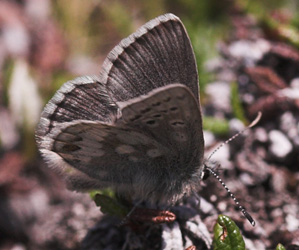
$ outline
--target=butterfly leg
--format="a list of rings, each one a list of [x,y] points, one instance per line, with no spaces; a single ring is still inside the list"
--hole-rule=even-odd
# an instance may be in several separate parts
[[[140,200],[135,204],[134,205],[127,215],[126,214],[125,219],[124,217],[120,223],[120,226],[127,224],[130,220],[130,217],[132,214],[136,209],[142,202],[142,200]]]

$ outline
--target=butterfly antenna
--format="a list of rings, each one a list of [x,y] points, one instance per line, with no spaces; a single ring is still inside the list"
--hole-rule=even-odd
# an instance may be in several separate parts
[[[207,159],[208,160],[210,160],[213,155],[222,147],[230,142],[240,135],[242,134],[250,128],[256,125],[259,121],[262,115],[261,111],[260,113],[259,111],[257,116],[246,128],[241,131],[240,131],[233,136],[227,140],[223,142],[211,153]]]
[[[239,201],[237,199],[234,195],[222,180],[217,173],[212,170],[211,168],[207,168],[207,169],[221,184],[226,190],[237,206],[238,208],[243,214],[251,224],[253,226],[255,226],[255,222],[251,215],[248,213],[244,207],[240,205]]]

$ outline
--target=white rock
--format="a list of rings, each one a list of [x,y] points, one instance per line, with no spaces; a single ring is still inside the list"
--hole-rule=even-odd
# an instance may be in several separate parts
[[[293,139],[299,136],[299,130],[298,123],[296,120],[296,119],[292,113],[288,111],[283,114],[280,119],[280,127],[283,132],[291,139]]]
[[[261,127],[257,127],[255,130],[255,136],[257,140],[263,143],[267,142],[268,140],[268,135],[265,129]]]
[[[299,220],[296,218],[297,217],[291,214],[289,214],[286,216],[287,228],[290,232],[294,232],[294,231],[298,230],[299,226]]]
[[[283,159],[291,152],[293,147],[291,143],[288,139],[283,133],[278,130],[272,130],[271,132],[270,130],[269,136],[270,144],[271,144],[269,149],[272,154],[278,158]]]
[[[12,250],[26,250],[26,247],[20,244],[17,244],[13,246],[9,249]]]
[[[209,147],[213,145],[215,142],[215,137],[213,133],[209,131],[204,130],[203,133],[205,143],[205,147]]]
[[[172,225],[164,224],[162,226],[162,239],[164,244],[163,245],[163,249],[167,250],[174,249],[184,249],[183,244],[183,240],[180,228],[178,223],[176,222],[175,221]]]
[[[228,112],[231,110],[230,99],[230,95],[231,91],[230,87],[227,83],[223,82],[215,82],[208,84],[206,88],[206,93],[210,96],[210,100],[214,105],[216,110],[223,110],[227,112]]]
[[[243,130],[245,127],[243,123],[238,119],[234,118],[233,120],[232,118],[229,122],[230,131],[233,133],[238,133],[238,132]]]
[[[296,78],[292,79],[292,80],[290,84],[290,87],[294,89],[296,88],[299,89],[299,78]]]
[[[267,51],[269,51],[270,47],[270,43],[265,40],[261,39],[255,41],[244,40],[240,40],[233,43],[228,48],[231,55],[237,58],[241,58],[249,60],[254,62],[260,60]]]
[[[223,146],[216,151],[213,155],[210,160],[211,160],[210,164],[213,164],[211,165],[212,167],[214,162],[215,162],[220,164],[222,169],[231,169],[232,167],[232,165],[230,161],[229,162],[230,152],[229,145],[225,144]],[[210,150],[206,152],[205,153],[205,158],[209,157],[212,152],[219,146],[221,142],[219,144],[214,147]]]

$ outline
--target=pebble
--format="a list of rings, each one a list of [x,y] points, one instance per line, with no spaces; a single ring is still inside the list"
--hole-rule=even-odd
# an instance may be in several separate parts
[[[281,131],[277,130],[273,130],[269,132],[270,149],[269,147],[269,149],[272,154],[279,159],[285,159],[290,152],[292,151],[293,147],[291,143],[288,139]]]
[[[216,110],[222,110],[226,112],[230,112],[231,110],[231,100],[230,95],[231,91],[230,87],[227,83],[223,82],[214,82],[209,84],[208,84],[206,88],[206,95],[207,93],[210,97],[210,100],[213,104]]]
[[[203,133],[205,143],[205,147],[211,147],[216,141],[214,134],[212,132],[204,130]]]
[[[255,137],[258,141],[262,143],[266,143],[268,140],[268,135],[265,129],[261,127],[257,127],[255,130]]]
[[[261,59],[265,53],[269,51],[271,46],[270,43],[263,39],[259,39],[255,41],[243,40],[241,40],[237,41],[231,44],[228,49],[231,55],[236,58],[243,58],[247,60],[248,62],[253,63]]]

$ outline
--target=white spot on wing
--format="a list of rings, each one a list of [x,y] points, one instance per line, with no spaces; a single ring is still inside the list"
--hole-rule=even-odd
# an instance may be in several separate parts
[[[128,157],[130,161],[134,162],[138,162],[139,161],[138,157],[134,156],[130,156]]]
[[[159,149],[149,149],[146,153],[149,157],[154,158],[158,157],[163,155],[163,151],[162,153]]]
[[[117,137],[121,142],[132,145],[140,145],[138,144],[146,145],[151,143],[151,139],[144,135],[138,132],[135,132],[131,131],[133,132],[123,133],[119,133],[118,132]]]
[[[132,146],[128,145],[121,145],[117,147],[116,147],[115,151],[119,154],[129,154],[135,151],[135,150]]]
[[[173,133],[172,136],[174,139],[175,140],[181,142],[185,142],[187,141],[187,137],[185,133],[177,132],[178,133]]]

